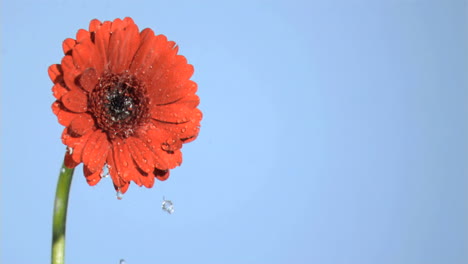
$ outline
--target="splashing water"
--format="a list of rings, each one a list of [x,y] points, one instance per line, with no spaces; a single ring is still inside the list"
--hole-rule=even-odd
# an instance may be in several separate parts
[[[165,211],[170,214],[174,213],[174,208],[173,204],[171,200],[166,200],[163,196],[162,209],[164,211]]]

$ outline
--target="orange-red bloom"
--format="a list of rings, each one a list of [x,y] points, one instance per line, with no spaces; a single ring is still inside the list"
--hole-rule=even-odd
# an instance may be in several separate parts
[[[131,180],[140,186],[152,187],[155,179],[164,180],[169,177],[169,170],[181,164],[182,160],[181,148],[183,143],[190,142],[197,137],[202,114],[198,107],[197,84],[189,79],[193,73],[193,66],[189,64],[184,56],[177,55],[178,47],[163,35],[155,35],[151,29],[145,29],[140,32],[133,20],[128,18],[102,22],[95,19],[90,22],[89,31],[81,29],[77,32],[76,39],[66,39],[63,43],[64,56],[61,63],[50,66],[48,70],[50,77],[54,84],[52,91],[56,100],[52,106],[53,112],[57,115],[59,123],[65,126],[61,140],[69,147],[65,159],[65,166],[72,168],[83,162],[84,174],[90,186],[100,182],[102,170],[106,164],[116,190],[125,193]]]

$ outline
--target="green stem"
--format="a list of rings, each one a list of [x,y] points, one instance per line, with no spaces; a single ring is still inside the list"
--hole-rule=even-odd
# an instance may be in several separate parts
[[[65,257],[65,239],[66,221],[68,201],[71,183],[73,175],[74,169],[69,169],[63,164],[60,172],[56,192],[53,217],[53,230],[52,245],[52,249],[51,264],[63,264]]]

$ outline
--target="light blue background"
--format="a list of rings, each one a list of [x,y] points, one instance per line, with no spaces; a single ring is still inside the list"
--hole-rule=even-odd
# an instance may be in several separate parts
[[[91,19],[111,20],[131,16],[141,29],[149,27],[175,41],[196,71],[193,79],[198,83],[204,117],[199,139],[183,147],[184,161],[166,182],[158,182],[151,190],[132,185],[122,201],[117,200],[110,179],[105,179],[96,187],[87,186],[80,166],[73,180],[67,228],[67,263],[118,263],[122,257],[128,264],[147,263],[250,263],[395,264],[468,264],[468,1],[447,0],[433,1],[402,0],[388,1],[220,1],[22,1],[4,0],[2,4],[1,149],[1,264],[49,263],[52,208],[57,178],[65,149],[60,140],[62,130],[50,108],[53,100],[47,66],[60,62],[62,55],[61,42],[87,26]],[[171,216],[160,209],[163,195],[175,202],[175,213]]]

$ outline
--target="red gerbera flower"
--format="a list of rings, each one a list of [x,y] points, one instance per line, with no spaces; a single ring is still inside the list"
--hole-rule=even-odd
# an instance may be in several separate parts
[[[66,39],[63,43],[64,56],[61,63],[50,66],[48,70],[50,78],[54,83],[52,90],[56,100],[52,106],[53,112],[57,115],[59,123],[65,126],[61,140],[69,147],[65,159],[65,166],[72,168],[83,162],[84,174],[89,185],[95,185],[100,181],[103,168],[107,166],[115,188],[122,194],[126,192],[131,181],[150,188],[154,185],[154,178],[165,181],[169,176],[169,170],[181,164],[182,160],[181,148],[183,143],[190,142],[197,137],[202,114],[198,108],[199,98],[196,94],[197,84],[189,79],[193,73],[193,66],[189,64],[184,56],[177,55],[178,47],[163,35],[155,35],[151,29],[145,29],[140,32],[133,20],[128,18],[102,22],[95,19],[90,22],[89,31],[81,29],[77,32],[76,39]]]

